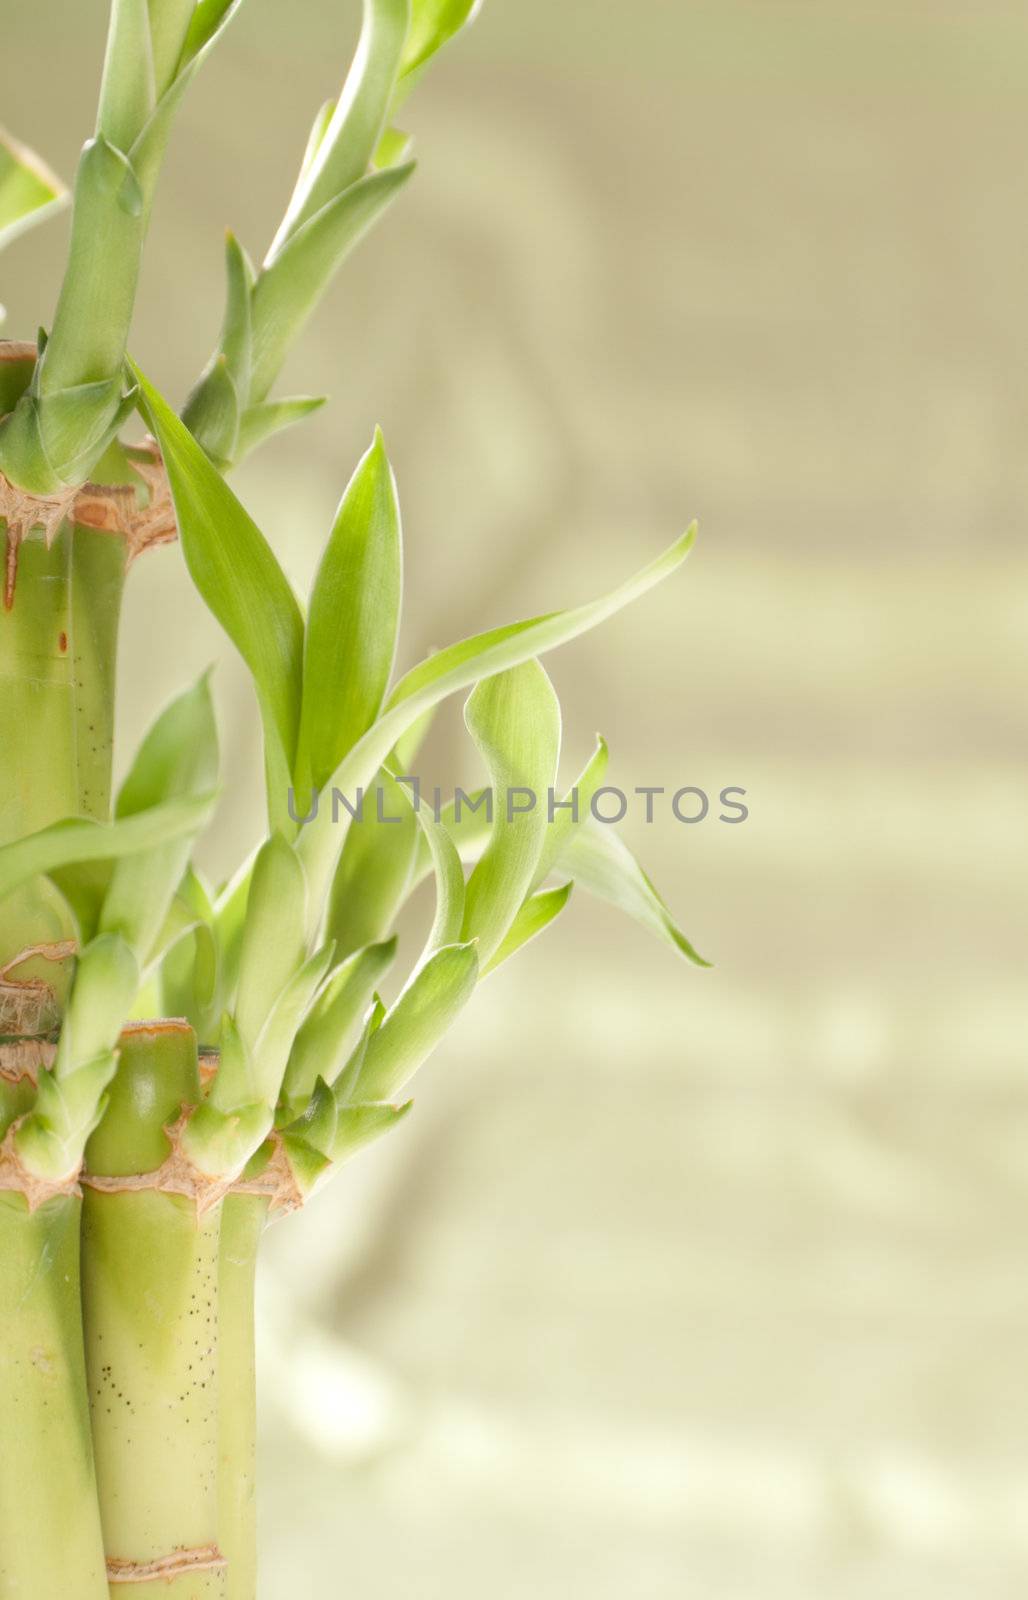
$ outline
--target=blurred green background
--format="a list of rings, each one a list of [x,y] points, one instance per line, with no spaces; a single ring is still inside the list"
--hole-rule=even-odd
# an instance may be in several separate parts
[[[341,487],[378,420],[399,474],[408,543],[404,660],[468,631],[599,591],[700,516],[703,537],[685,572],[637,608],[550,661],[565,708],[570,772],[600,727],[611,742],[613,783],[746,787],[752,811],[744,827],[633,821],[631,839],[716,971],[695,973],[633,926],[580,897],[554,932],[490,983],[419,1083],[415,1117],[270,1238],[262,1295],[264,1597],[720,1600],[1021,1600],[1028,1577],[1028,1106],[1024,990],[1028,210],[1024,195],[1028,14],[1005,0],[633,0],[488,0],[473,32],[438,65],[406,112],[422,164],[413,188],[358,255],[290,367],[288,388],[332,392],[333,406],[241,471],[236,484],[299,585],[306,583]],[[283,205],[314,106],[334,91],[357,29],[356,0],[250,0],[189,98],[159,202],[133,349],[161,386],[180,399],[208,352],[220,316],[222,225],[261,254]],[[229,794],[205,850],[212,870],[231,866],[260,827],[256,717],[242,673],[167,549],[135,570],[124,642],[123,755],[159,700],[215,658]],[[38,0],[4,15],[4,120],[68,175],[93,114],[105,5]],[[52,312],[62,223],[23,242],[2,263],[9,332],[27,337]],[[475,776],[454,712],[440,727],[428,759],[445,783]]]

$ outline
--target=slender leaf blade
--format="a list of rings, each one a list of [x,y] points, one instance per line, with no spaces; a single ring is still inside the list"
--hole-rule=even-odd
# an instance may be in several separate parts
[[[239,991],[233,1016],[245,1047],[252,1052],[274,1005],[308,955],[305,935],[306,877],[295,849],[279,834],[273,834],[258,852],[249,891],[242,934]]]
[[[252,398],[255,403],[265,400],[290,348],[314,310],[344,259],[380,218],[414,172],[412,163],[368,175],[325,203],[266,262],[254,289],[252,310],[254,335]]]
[[[660,556],[605,596],[569,611],[552,613],[476,635],[431,656],[401,679],[380,717],[338,767],[331,784],[348,796],[367,785],[401,736],[433,705],[482,678],[525,662],[590,630],[661,582],[682,564],[695,542],[695,524]],[[336,853],[342,843],[329,813],[324,809],[303,830],[298,843],[312,889],[312,912],[322,904],[330,882]]]
[[[524,901],[509,929],[488,963],[483,966],[482,977],[486,976],[545,930],[565,908],[571,896],[573,883],[569,881],[551,889],[534,892]]]
[[[415,73],[445,44],[474,18],[481,6],[481,0],[412,0],[412,18],[402,58],[400,73],[401,80]]]
[[[363,816],[349,825],[330,892],[326,933],[334,941],[339,958],[387,936],[409,890],[419,845],[419,830],[416,816],[404,792],[384,767],[364,799]]]
[[[395,957],[396,940],[392,939],[354,952],[335,969],[313,1004],[293,1043],[283,1085],[284,1098],[290,1107],[306,1101],[313,1092],[319,1076],[331,1086],[343,1066],[379,981]]]
[[[116,802],[116,816],[118,820],[150,812],[164,801],[209,794],[218,778],[218,742],[207,674],[196,685],[177,698],[155,721],[142,743]],[[188,864],[192,840],[188,836],[122,859],[115,866],[105,898],[99,924],[101,932],[120,934],[142,965],[153,947]]]
[[[303,691],[296,768],[297,788],[321,788],[356,742],[367,731],[381,708],[392,670],[399,627],[402,579],[402,532],[396,484],[379,428],[357,467],[339,505],[334,524],[312,588],[304,645]]]
[[[712,964],[701,956],[678,925],[666,903],[625,842],[609,824],[601,824],[591,817],[583,826],[573,831],[561,858],[560,866],[570,872],[575,880],[592,893],[609,902],[642,924],[698,967],[709,968]]]
[[[416,973],[368,1041],[363,1061],[349,1098],[351,1102],[388,1101],[400,1091],[436,1047],[472,995],[478,977],[478,959],[474,944],[457,944],[438,950]]]
[[[363,177],[383,132],[403,56],[411,18],[411,0],[364,0],[364,15],[360,40],[347,80],[313,152],[309,149],[303,170],[269,256],[270,262],[301,224]]]
[[[490,839],[467,884],[462,939],[478,939],[480,963],[485,967],[505,936],[534,881],[547,832],[547,799],[556,778],[561,736],[560,706],[549,678],[536,660],[483,680],[472,693],[465,709],[465,721],[489,768],[494,800],[494,823]]]
[[[4,248],[20,234],[52,215],[67,204],[68,192],[65,186],[33,152],[0,128],[0,249]]]
[[[196,832],[208,815],[215,799],[214,793],[166,801],[150,810],[105,825],[86,818],[65,819],[0,848],[0,900],[36,876],[53,873],[74,863],[103,862],[149,849]]]
[[[134,369],[150,424],[160,446],[171,488],[185,560],[198,591],[245,661],[254,680],[265,723],[265,741],[276,742],[288,771],[292,768],[298,731],[302,681],[303,619],[296,597],[264,536],[182,422],[138,369]]]

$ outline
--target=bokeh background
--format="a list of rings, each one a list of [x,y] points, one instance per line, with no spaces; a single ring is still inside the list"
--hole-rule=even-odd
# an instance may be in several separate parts
[[[474,30],[440,62],[407,111],[422,163],[415,185],[356,258],[292,364],[287,386],[335,396],[313,425],[270,446],[236,482],[299,586],[306,583],[341,487],[378,420],[402,485],[408,547],[404,658],[491,623],[598,592],[700,516],[703,538],[687,569],[652,598],[550,661],[565,708],[570,772],[601,728],[612,744],[614,783],[746,787],[746,825],[631,821],[630,838],[716,971],[698,974],[637,928],[581,897],[545,940],[491,981],[419,1083],[415,1116],[271,1238],[261,1292],[263,1597],[717,1600],[1022,1600],[1028,1572],[1028,1064],[1025,1060],[1025,744],[1028,474],[1026,117],[1028,14],[1006,0],[488,0]],[[335,89],[357,29],[357,0],[250,0],[188,100],[159,204],[133,348],[155,379],[180,398],[206,356],[220,315],[222,225],[260,254],[283,205],[313,108]],[[205,849],[212,871],[230,867],[260,827],[255,718],[244,676],[166,549],[135,571],[124,641],[123,754],[169,689],[217,659],[228,801]],[[4,15],[4,119],[68,174],[92,116],[105,6],[40,0]],[[50,315],[60,267],[59,224],[4,257],[3,298],[22,337]],[[427,759],[445,782],[476,776],[455,714],[441,723]]]

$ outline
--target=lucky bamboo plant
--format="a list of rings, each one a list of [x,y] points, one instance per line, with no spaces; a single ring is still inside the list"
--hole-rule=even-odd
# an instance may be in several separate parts
[[[343,259],[412,175],[394,115],[436,52],[470,21],[473,0],[365,0],[360,44],[338,100],[318,112],[291,200],[259,270],[229,236],[226,309],[216,351],[178,415],[126,354],[138,274],[160,162],[179,101],[240,0],[113,0],[98,119],[75,176],[70,253],[51,327],[32,344],[0,343],[0,742],[0,1600],[86,1600],[163,1579],[178,1600],[255,1597],[253,1285],[257,1246],[268,1221],[301,1206],[349,1156],[407,1114],[406,1084],[457,1018],[478,983],[560,914],[576,881],[640,918],[692,962],[703,964],[617,833],[588,814],[608,759],[603,742],[567,794],[558,790],[560,707],[538,657],[600,623],[679,567],[693,533],[603,598],[473,635],[393,678],[401,600],[401,533],[396,484],[378,431],[347,486],[304,609],[223,474],[250,449],[321,402],[271,396],[286,355]],[[112,737],[119,611],[131,561],[176,534],[196,588],[250,669],[263,726],[269,830],[230,880],[215,888],[192,863],[193,845],[216,803],[218,744],[206,678],[160,712],[112,800]],[[470,813],[421,805],[410,768],[435,706],[466,689],[465,719],[489,782]],[[62,203],[62,186],[14,141],[0,143],[0,242]],[[435,916],[422,948],[406,955],[389,1004],[379,994],[399,952],[393,924],[425,877],[435,878]]]

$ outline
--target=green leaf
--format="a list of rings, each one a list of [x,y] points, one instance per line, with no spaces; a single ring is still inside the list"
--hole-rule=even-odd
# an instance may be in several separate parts
[[[55,1073],[58,1079],[69,1076],[78,1068],[115,1044],[139,981],[138,964],[126,942],[117,933],[105,932],[97,936],[80,954],[61,1032],[55,1064]]]
[[[339,1108],[334,1139],[330,1152],[332,1163],[340,1163],[348,1159],[366,1145],[392,1129],[409,1113],[413,1103],[409,1100],[402,1105],[376,1104],[352,1104]]]
[[[434,705],[428,708],[399,738],[386,763],[390,771],[398,777],[414,776],[411,770],[437,714],[438,706]]]
[[[369,1040],[360,1070],[348,1098],[350,1102],[386,1101],[394,1097],[436,1047],[474,991],[478,973],[478,959],[474,944],[457,944],[438,950],[414,975]]]
[[[315,116],[308,138],[300,168],[299,177],[303,178],[309,170],[320,148],[336,108],[336,102],[328,99],[321,106]]]
[[[256,284],[253,296],[254,357],[252,397],[256,403],[265,399],[292,345],[344,259],[376,222],[412,175],[412,163],[364,177],[315,212],[268,258]]]
[[[380,430],[376,430],[374,441],[361,460],[343,496],[312,588],[304,646],[303,689],[296,769],[296,785],[304,794],[310,786],[320,789],[358,739],[367,731],[381,708],[394,662],[400,614],[402,575],[401,523],[395,482]]]
[[[242,0],[198,0],[195,8],[182,50],[180,73],[186,65],[190,65],[207,52],[230,21],[240,5]]]
[[[277,833],[267,840],[258,853],[249,890],[242,936],[239,991],[234,1016],[242,1039],[248,1050],[254,1051],[260,1034],[276,1002],[307,957],[305,933],[306,878],[295,849]]]
[[[608,901],[652,931],[697,966],[707,968],[713,965],[700,956],[675,921],[668,907],[627,846],[611,825],[602,824],[591,818],[572,832],[559,864],[571,873],[574,879],[592,893]]]
[[[251,856],[223,887],[215,899],[213,928],[218,954],[218,985],[217,998],[219,1011],[227,1009],[234,1003],[237,990],[246,916],[258,850],[253,851]]]
[[[264,402],[249,406],[241,418],[236,448],[235,460],[240,461],[271,436],[295,424],[320,409],[326,402],[325,397],[298,396],[271,402]]]
[[[142,977],[144,981],[150,980],[162,962],[179,944],[196,931],[199,919],[195,910],[183,895],[177,893],[172,897],[168,910],[142,963]]]
[[[412,0],[412,18],[401,64],[401,77],[407,77],[416,72],[450,39],[472,20],[480,8],[481,0]]]
[[[29,1170],[42,1177],[61,1180],[77,1174],[88,1139],[103,1112],[104,1093],[115,1071],[114,1045],[130,1011],[139,983],[139,968],[127,944],[118,935],[106,934],[94,939],[79,955],[71,993],[67,1004],[53,1070],[40,1075],[35,1109],[16,1126],[14,1138],[19,1159]]]
[[[555,888],[534,893],[525,900],[506,934],[489,962],[483,967],[482,976],[486,976],[538,935],[557,917],[567,904],[574,884],[570,881]]]
[[[423,837],[427,843],[436,881],[436,912],[421,961],[437,950],[459,941],[465,916],[466,888],[462,863],[457,847],[444,827],[422,806],[416,811]]]
[[[383,132],[403,56],[411,15],[411,0],[364,0],[362,31],[351,69],[333,112],[299,181],[269,255],[269,263],[278,254],[285,242],[307,220],[364,176]]]
[[[211,360],[199,384],[183,409],[182,419],[196,440],[218,468],[224,472],[236,457],[243,413],[239,394],[224,354],[218,351]]]
[[[294,974],[278,997],[253,1050],[254,1073],[259,1096],[272,1109],[278,1102],[291,1050],[297,1034],[330,968],[334,955],[334,947],[329,943],[313,954]]]
[[[130,154],[145,193],[152,197],[173,118],[193,78],[241,4],[243,0],[198,0],[172,77],[162,85],[158,84],[159,95],[148,118],[138,129],[133,139]],[[166,6],[169,0],[160,0]]]
[[[354,952],[336,968],[320,992],[293,1043],[283,1084],[283,1095],[293,1117],[313,1092],[319,1076],[329,1084],[335,1081],[353,1044],[377,984],[395,957],[396,940],[392,939]]]
[[[91,941],[97,933],[104,899],[108,889],[115,864],[112,859],[73,862],[52,869],[49,876],[68,904],[75,920],[80,948]]]
[[[220,964],[215,925],[215,910],[207,886],[191,867],[185,875],[172,909],[181,908],[181,915],[191,920],[191,932],[160,953],[158,1003],[160,1015],[186,1017],[203,1043],[217,1036]]]
[[[160,96],[174,79],[181,63],[186,41],[196,17],[196,0],[152,0],[149,6],[151,35],[150,52],[153,68],[154,92]]]
[[[128,150],[153,108],[155,97],[152,69],[150,16],[147,0],[112,0],[111,13],[103,71],[98,116],[98,129],[105,139],[122,150]]]
[[[399,1106],[376,1104],[337,1105],[332,1090],[323,1080],[319,1080],[304,1113],[281,1133],[281,1145],[297,1187],[304,1196],[309,1196],[335,1163],[342,1162],[395,1125],[408,1113],[412,1102]]]
[[[14,238],[67,205],[68,190],[33,152],[0,129],[0,250],[12,242]]]
[[[253,349],[251,306],[254,272],[246,254],[230,231],[226,236],[226,264],[227,288],[226,311],[217,351],[182,412],[182,421],[219,465],[230,463],[236,458],[242,419],[249,404]]]
[[[326,936],[334,940],[339,958],[386,937],[408,892],[419,845],[419,825],[405,793],[386,770],[381,768],[372,787],[364,797],[363,817],[349,825],[330,893]],[[323,797],[321,805],[330,805],[329,797]]]
[[[220,1034],[220,1056],[217,1070],[208,1093],[209,1102],[221,1112],[230,1114],[236,1107],[258,1103],[258,1096],[252,1056],[233,1018],[227,1014],[222,1018]]]
[[[548,827],[548,794],[556,780],[561,734],[560,706],[548,676],[536,660],[485,679],[472,693],[465,708],[465,721],[489,768],[494,804],[494,821],[491,836],[467,884],[462,939],[478,939],[480,964],[485,968],[506,935],[536,877]]]
[[[395,744],[426,710],[458,690],[492,674],[515,666],[586,632],[650,590],[679,567],[694,545],[695,525],[654,561],[603,597],[569,611],[553,613],[488,631],[437,652],[401,679],[380,718],[341,763],[330,783],[348,796],[368,784]],[[307,868],[313,913],[324,901],[331,878],[335,857],[341,843],[329,809],[324,807],[300,835],[299,850]]]
[[[159,444],[170,483],[185,560],[198,591],[246,662],[255,683],[263,717],[266,742],[275,742],[288,770],[292,770],[299,719],[302,678],[303,620],[295,595],[263,535],[187,429],[143,375],[135,368],[149,422]],[[284,809],[285,796],[272,798]]]
[[[83,818],[65,819],[0,848],[0,900],[36,876],[55,873],[73,863],[104,862],[153,848],[176,839],[194,835],[209,814],[216,795],[212,794],[176,799],[108,825]]]
[[[155,807],[176,799],[209,796],[217,779],[218,759],[217,734],[207,675],[195,686],[181,695],[160,715],[144,739],[121,790],[114,809],[117,821],[151,813]],[[121,935],[142,965],[154,945],[188,863],[192,839],[187,836],[120,860],[115,867],[104,899],[99,931]]]
[[[240,396],[249,397],[252,360],[252,331],[251,298],[255,280],[255,273],[251,262],[232,232],[226,233],[226,271],[227,289],[225,318],[219,343]]]
[[[398,166],[409,159],[413,143],[412,136],[398,128],[392,127],[385,130],[375,151],[373,162],[375,168],[380,170]]]
[[[559,809],[555,808],[554,820],[548,826],[534,880],[533,888],[541,884],[564,854],[573,831],[584,824],[588,817],[593,796],[601,784],[606,773],[609,755],[608,747],[602,736],[598,736],[596,749],[571,789],[564,797]]]

